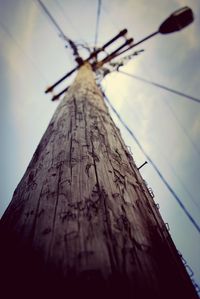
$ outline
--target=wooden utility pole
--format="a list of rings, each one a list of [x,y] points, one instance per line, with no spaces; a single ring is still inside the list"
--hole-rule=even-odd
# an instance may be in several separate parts
[[[109,114],[102,95],[95,82],[90,64],[86,61],[80,69],[75,81],[58,107],[22,179],[14,193],[13,198],[1,221],[1,282],[6,292],[7,298],[13,294],[22,298],[152,298],[198,298],[192,284],[151,195],[117,129]]]

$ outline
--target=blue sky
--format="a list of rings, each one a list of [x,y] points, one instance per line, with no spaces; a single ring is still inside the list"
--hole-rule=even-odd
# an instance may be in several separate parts
[[[0,122],[1,145],[0,150],[0,190],[1,194],[0,209],[1,216],[12,197],[13,192],[25,171],[32,156],[58,104],[50,101],[51,96],[44,93],[45,88],[50,85],[75,66],[70,49],[66,49],[62,40],[58,35],[55,29],[43,13],[37,1],[31,0],[0,0],[0,65],[1,69],[0,78],[1,101]],[[145,149],[159,167],[161,171],[183,202],[196,221],[200,226],[200,186],[199,182],[200,174],[200,105],[175,95],[117,73],[113,73],[104,78],[102,84],[109,99],[138,138]],[[157,36],[136,48],[146,50],[128,63],[122,70],[145,78],[200,98],[200,38],[199,34],[200,22],[200,4],[198,0],[154,0],[150,1],[144,0],[139,1],[127,0],[102,0],[98,44],[100,46],[124,28],[128,28],[128,35],[137,41],[156,30],[162,21],[172,12],[180,7],[187,5],[193,9],[195,17],[195,22],[180,32],[165,36]],[[160,206],[160,210],[165,222],[169,223],[171,234],[176,245],[194,271],[196,280],[200,285],[200,236],[191,224],[150,165],[146,165],[141,171],[144,178],[155,193],[155,200]],[[94,45],[97,1],[93,0],[79,0],[73,1],[55,0],[44,0],[45,4],[63,29],[67,36],[80,43],[87,42],[89,46]],[[113,118],[120,129],[126,143],[131,149],[135,161],[138,166],[144,162],[145,158],[129,135],[111,112]],[[73,82],[73,77],[60,88]]]

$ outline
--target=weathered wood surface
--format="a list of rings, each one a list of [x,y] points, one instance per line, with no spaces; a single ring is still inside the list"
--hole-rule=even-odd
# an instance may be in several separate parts
[[[33,294],[39,298],[45,294],[57,298],[57,294],[66,293],[70,299],[83,294],[89,298],[97,298],[102,296],[134,298],[176,298],[197,298],[190,281],[182,264],[171,239],[145,183],[109,114],[99,90],[96,85],[92,72],[89,65],[83,65],[75,81],[58,107],[36,151],[24,176],[15,191],[11,202],[1,221],[1,234],[4,238],[3,242],[4,280],[6,286],[6,280],[26,297],[28,288],[30,292],[28,298]]]

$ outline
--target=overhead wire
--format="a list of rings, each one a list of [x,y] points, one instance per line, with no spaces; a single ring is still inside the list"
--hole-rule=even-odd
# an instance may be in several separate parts
[[[45,13],[49,18],[58,31],[61,37],[68,42],[70,40],[65,34],[61,28],[50,13],[47,9],[46,7],[41,0],[37,0],[40,5]]]
[[[61,37],[68,43],[71,48],[73,52],[73,55],[77,58],[81,57],[80,56],[78,52],[78,50],[76,44],[68,37],[67,37],[63,31],[54,18],[48,10],[44,4],[41,0],[37,0],[41,7],[43,12],[46,14],[58,31],[59,32]]]
[[[198,155],[200,155],[200,151],[196,144],[194,142],[191,137],[188,133],[187,130],[177,116],[175,112],[171,106],[167,101],[163,100],[163,102],[166,106],[167,108],[173,116],[182,131],[182,132],[188,139],[191,144],[191,145]],[[145,68],[145,74],[147,74],[147,69]],[[152,81],[148,79],[149,82],[153,82]],[[144,81],[142,82],[146,83],[148,82]],[[117,70],[120,72],[118,68]],[[144,64],[143,67],[145,67],[145,66]],[[130,75],[132,76],[131,73]],[[181,96],[180,93],[179,95]],[[146,78],[145,80],[147,80]]]
[[[191,200],[192,202],[196,207],[200,212],[200,207],[196,200],[187,187],[184,182],[177,173],[173,166],[169,161],[169,160],[166,155],[164,158],[164,153],[162,152],[162,156],[167,162],[169,168],[173,174],[174,176],[180,184],[187,195]],[[137,110],[134,109],[132,113],[134,113],[134,118],[138,117],[137,118],[137,122],[139,122],[141,120],[139,119],[140,113],[136,114]],[[124,101],[126,106],[127,105],[129,110],[131,111],[132,107],[130,106],[128,101],[127,101],[125,97],[123,99],[123,103]],[[160,145],[154,140],[153,139],[151,135],[151,140],[153,141],[156,146],[157,149]],[[121,92],[117,91],[117,95],[118,94]],[[123,96],[124,95],[121,95],[121,99]],[[160,148],[160,153],[162,150]]]
[[[186,137],[189,141],[194,150],[199,155],[200,155],[200,151],[199,149],[188,133],[187,130],[181,122],[177,116],[175,112],[170,105],[170,104],[163,100],[163,102],[166,106],[167,108],[173,116],[182,131],[182,132]],[[122,63],[115,63],[113,64],[114,66],[118,64],[119,66],[115,69],[120,73],[122,73],[122,71],[119,71],[119,67],[123,66],[124,64],[123,60]],[[123,72],[123,73],[131,76],[135,76],[124,72]],[[147,83],[145,78],[144,84],[145,83]],[[149,80],[147,80],[150,82],[153,82]],[[112,63],[109,64],[112,65]],[[146,74],[146,71],[145,72]]]
[[[78,48],[84,49],[91,54],[92,49],[93,47],[89,45],[85,42],[81,36],[81,35],[76,26],[74,26],[74,24],[71,20],[69,16],[69,15],[66,14],[64,9],[63,4],[62,6],[59,0],[55,0],[55,2],[54,2],[56,5],[59,11],[62,15],[65,18],[63,19],[67,18],[67,19],[74,31],[75,32],[76,32],[79,38],[79,40],[77,40],[76,45],[78,49],[80,49]]]
[[[94,44],[94,48],[96,48],[98,40],[99,28],[100,19],[101,7],[101,0],[98,0],[97,14],[96,23],[95,38]]]
[[[200,227],[185,206],[182,201],[173,189],[169,184],[166,179],[161,172],[158,167],[155,163],[147,153],[145,149],[143,147],[138,139],[130,128],[129,128],[120,115],[114,107],[104,92],[103,90],[102,92],[104,97],[109,106],[123,126],[128,132],[131,136],[141,151],[152,166],[155,171],[158,175],[166,187],[183,211],[189,220],[199,233],[200,233]]]
[[[197,154],[200,155],[200,152],[197,146],[193,141],[191,137],[187,131],[187,129],[182,123],[177,116],[176,113],[171,106],[169,102],[162,98],[162,101],[163,103],[169,111],[179,126],[182,132],[188,140],[194,151],[196,151]],[[181,178],[177,173],[173,166],[170,162],[166,155],[164,160],[168,160],[168,165],[171,170],[171,171],[176,178],[182,186],[185,191],[188,195],[190,199],[200,212],[200,206],[192,194],[189,190],[187,186]],[[142,61],[141,62],[145,71],[146,76],[148,73],[148,80],[150,77],[150,81],[151,79],[149,72],[148,68],[147,70],[145,63],[144,65]],[[154,143],[156,143],[156,147],[159,147],[159,143],[155,142],[155,140],[154,139]],[[162,151],[162,155],[163,157],[163,153]]]
[[[76,28],[71,20],[68,15],[64,12],[64,8],[63,7],[59,1],[60,0],[54,0],[54,2],[56,5],[58,9],[62,15],[64,19],[67,19],[74,31],[75,32],[77,33],[81,40],[82,40],[80,33],[77,28]]]
[[[174,93],[180,95],[178,96],[183,96],[191,100],[191,98],[197,102],[200,103],[200,99],[195,98],[189,95],[187,95],[183,93],[164,86],[154,82],[150,80],[145,79],[141,77],[131,74],[121,71],[118,68],[118,72],[133,78],[136,79],[137,79],[145,83],[151,84],[155,86],[163,89]],[[173,116],[176,121],[179,125],[184,135],[187,137],[191,144],[193,148],[196,152],[199,156],[200,155],[200,151],[197,146],[193,141],[189,134],[187,133],[186,129],[180,121],[172,108],[166,101],[163,101]]]
[[[130,74],[126,72],[118,70],[118,72],[125,75],[133,78],[144,82],[155,86],[170,92],[186,98],[198,103],[200,103],[200,99],[194,97],[186,94],[182,92],[176,90],[163,85],[157,83],[146,79],[138,76],[136,75]]]

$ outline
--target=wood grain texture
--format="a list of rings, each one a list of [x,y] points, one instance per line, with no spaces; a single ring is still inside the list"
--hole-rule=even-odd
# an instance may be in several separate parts
[[[171,298],[197,298],[192,285],[153,199],[132,158],[108,112],[100,92],[96,84],[89,64],[85,64],[80,70],[75,81],[58,107],[21,181],[15,191],[12,200],[1,221],[1,238],[3,246],[3,273],[5,284],[13,285],[22,297],[26,297],[29,289],[29,296],[60,298],[81,298],[99,298],[103,296],[114,298]]]

